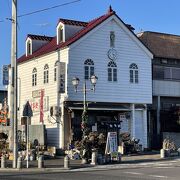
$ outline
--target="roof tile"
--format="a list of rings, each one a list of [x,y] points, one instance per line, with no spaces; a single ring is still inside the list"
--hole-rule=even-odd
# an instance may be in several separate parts
[[[62,19],[59,19],[59,22],[62,22],[64,24],[78,26],[83,26],[83,27],[87,26],[88,23],[86,22],[78,21],[74,20],[64,19],[60,18]]]
[[[155,57],[167,58],[174,59],[180,59],[180,36],[176,35],[169,34],[163,33],[146,31],[138,34],[139,39],[152,51]]]
[[[50,42],[46,44],[34,52],[33,53],[33,54],[28,56],[24,55],[20,57],[17,61],[19,62],[17,63],[21,63],[33,58],[38,57],[45,54],[52,52],[60,48],[62,48],[70,45],[75,42],[79,39],[85,35],[93,29],[103,22],[111,16],[115,14],[115,10],[114,12],[111,8],[111,12],[109,9],[108,13],[93,20],[86,24],[86,26],[75,34],[75,35],[66,41],[58,45],[57,46],[56,36],[50,39],[49,38]],[[76,22],[74,21],[70,20],[68,21],[66,21],[66,23],[70,23],[70,21],[71,21],[72,25],[74,23]],[[78,22],[81,22],[79,21],[75,21]],[[41,37],[43,37],[42,35]]]
[[[53,37],[46,36],[38,35],[28,34],[27,37],[28,39],[28,37],[32,39],[33,40],[38,40],[47,41],[51,41]]]

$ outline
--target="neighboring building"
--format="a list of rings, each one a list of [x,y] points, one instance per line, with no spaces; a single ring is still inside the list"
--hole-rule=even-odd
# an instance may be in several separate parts
[[[151,116],[149,124],[151,144],[151,148],[161,148],[163,136],[167,135],[171,137],[176,136],[175,140],[179,139],[178,131],[180,132],[180,99],[180,36],[176,35],[155,32],[151,32],[147,31],[148,32],[143,32],[138,34],[138,36],[143,43],[152,51],[154,55],[154,59],[152,60],[153,68],[153,104],[151,110]],[[177,143],[180,145],[180,142]]]
[[[7,89],[6,91],[3,87],[1,90],[0,88],[0,104],[3,104],[5,99],[7,98]]]
[[[48,145],[65,148],[70,141],[74,141],[79,139],[81,135],[81,117],[83,106],[83,96],[82,92],[75,93],[71,80],[77,76],[80,80],[79,88],[82,88],[84,79],[88,80],[94,73],[98,78],[95,92],[87,92],[89,123],[93,130],[106,133],[117,129],[120,120],[122,120],[121,127],[121,132],[130,132],[132,137],[139,138],[144,148],[148,148],[147,139],[147,104],[152,104],[152,83],[151,60],[153,57],[152,53],[144,46],[134,33],[131,26],[127,25],[118,17],[114,11],[110,8],[107,13],[89,22],[83,22],[72,20],[60,19],[56,28],[57,33],[55,37],[50,37],[34,35],[28,35],[26,42],[26,53],[18,59],[18,77],[21,83],[19,88],[20,94],[20,114],[22,114],[24,104],[29,100],[33,111],[33,116],[31,119],[31,124],[45,124],[47,129]],[[58,107],[59,105],[61,110],[60,123],[58,118],[52,111],[56,111],[57,116]],[[87,88],[91,87],[89,81],[87,81]]]

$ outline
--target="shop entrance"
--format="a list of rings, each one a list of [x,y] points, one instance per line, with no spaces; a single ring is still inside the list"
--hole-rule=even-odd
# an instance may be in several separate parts
[[[96,131],[99,133],[103,133],[107,138],[107,133],[110,132],[117,132],[117,134],[119,134],[120,128],[120,122],[118,119],[118,112],[102,111],[88,111],[88,125],[91,130],[92,131]],[[82,116],[81,118],[82,112],[83,111],[76,111],[75,114],[74,118],[72,118],[71,128],[72,130],[72,141],[77,141],[81,140],[82,136],[81,125]]]

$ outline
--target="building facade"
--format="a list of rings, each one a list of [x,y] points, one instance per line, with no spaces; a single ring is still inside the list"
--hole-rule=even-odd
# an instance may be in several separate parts
[[[149,126],[151,146],[153,148],[161,148],[162,142],[167,135],[175,141],[178,146],[180,145],[179,139],[180,125],[179,113],[180,99],[180,36],[176,35],[154,32],[144,32],[137,35],[147,47],[153,52],[154,56],[152,63],[153,71],[152,69],[153,75],[153,104],[150,110]]]
[[[22,115],[23,107],[29,100],[33,113],[31,120],[31,124],[45,124],[47,131],[47,140],[49,145],[64,149],[72,141],[80,140],[82,134],[81,129],[81,118],[83,107],[83,93],[79,91],[76,93],[72,84],[72,79],[77,76],[80,80],[78,89],[82,90],[85,81],[88,89],[92,88],[89,79],[94,74],[99,78],[95,88],[95,92],[91,91],[87,92],[88,116],[88,123],[90,128],[94,131],[102,132],[106,135],[107,131],[129,132],[133,138],[140,138],[140,143],[144,148],[148,148],[147,129],[147,104],[152,104],[152,83],[151,60],[153,57],[152,53],[144,46],[134,33],[129,25],[125,24],[110,7],[107,13],[89,22],[84,22],[64,19],[60,19],[56,28],[56,37],[50,37],[35,35],[28,35],[26,42],[26,53],[18,59],[18,77],[20,81],[19,88],[19,111],[19,124]]]

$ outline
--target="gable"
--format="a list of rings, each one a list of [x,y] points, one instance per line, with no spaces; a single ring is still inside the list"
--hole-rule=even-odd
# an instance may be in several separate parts
[[[110,27],[114,24],[107,24],[109,23],[113,21],[114,21],[114,23],[118,25],[120,30],[124,31],[124,32],[131,40],[132,41],[149,57],[152,59],[153,58],[153,54],[152,53],[139,39],[134,32],[130,30],[128,25],[127,25],[115,14],[111,16],[96,27],[90,31],[90,32],[79,39],[72,44],[71,43],[70,48],[76,47],[77,45],[86,39],[88,39],[89,36],[93,35],[94,32],[95,34],[98,30],[102,30],[103,32],[103,27],[109,26],[109,30],[112,31],[113,31],[113,26],[111,29]]]

